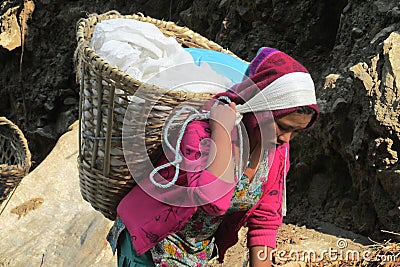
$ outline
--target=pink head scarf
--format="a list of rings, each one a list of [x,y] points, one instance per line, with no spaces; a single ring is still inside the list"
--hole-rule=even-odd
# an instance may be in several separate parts
[[[283,52],[272,48],[264,47],[259,52],[255,58],[252,61],[246,74],[249,76],[240,83],[235,85],[226,92],[216,95],[215,98],[222,96],[227,96],[234,102],[237,104],[243,104],[247,102],[262,90],[267,90],[269,85],[285,75],[296,73],[304,73],[309,74],[306,68],[293,58]],[[315,122],[318,116],[319,112],[317,104],[315,100],[314,100],[308,102],[310,103],[300,105],[294,104],[288,104],[285,108],[272,110],[271,111],[274,118],[279,118],[289,114],[298,110],[300,106],[307,106],[315,110],[315,114],[307,127],[311,127]],[[244,122],[247,128],[253,128],[257,123],[255,116],[251,113],[246,113],[244,116]],[[312,87],[306,89],[313,94],[315,99],[315,90],[310,76],[310,82],[312,83]],[[285,90],[284,86],[279,90]],[[291,86],[289,83],[287,87]]]

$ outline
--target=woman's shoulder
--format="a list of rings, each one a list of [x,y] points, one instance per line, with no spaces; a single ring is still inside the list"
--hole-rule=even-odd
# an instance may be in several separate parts
[[[209,126],[208,120],[197,120],[199,121],[194,121],[188,124],[184,132],[180,146],[182,152],[190,150],[191,151],[200,151],[207,150],[207,142],[202,140],[209,140],[211,137],[211,130]]]
[[[191,122],[190,122],[187,127],[187,129],[194,129],[203,130],[207,132],[209,132],[210,131],[209,126],[209,120],[196,120]]]
[[[189,141],[202,140],[202,139],[211,137],[211,130],[209,126],[209,121],[207,120],[197,120],[188,124],[186,128],[184,136],[184,140]]]

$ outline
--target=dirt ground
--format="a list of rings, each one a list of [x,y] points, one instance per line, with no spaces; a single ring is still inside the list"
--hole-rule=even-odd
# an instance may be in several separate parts
[[[325,226],[325,232],[329,227],[332,234],[321,233],[321,229],[310,229],[305,226],[300,227],[292,224],[283,224],[278,232],[277,241],[277,246],[274,253],[274,266],[296,267],[317,266],[400,266],[400,244],[391,243],[389,242],[383,243],[375,242],[371,239],[361,236],[339,228],[333,225]],[[225,262],[220,265],[217,260],[213,260],[209,265],[211,267],[221,267],[225,266],[234,267],[244,267],[248,266],[248,251],[246,247],[246,228],[242,228],[239,233],[240,240],[236,245],[227,251]],[[259,256],[264,257],[262,253]]]

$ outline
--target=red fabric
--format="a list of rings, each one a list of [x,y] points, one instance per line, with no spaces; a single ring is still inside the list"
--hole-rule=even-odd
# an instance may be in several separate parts
[[[134,247],[138,254],[142,254],[169,235],[178,231],[184,226],[199,208],[211,215],[223,215],[229,207],[233,192],[233,187],[224,195],[206,205],[195,207],[172,206],[157,200],[146,192],[139,186],[135,186],[121,201],[117,209],[118,214],[130,233]],[[275,157],[270,159],[272,163],[268,177],[268,181],[263,185],[263,195],[261,199],[246,215],[241,221],[237,219],[241,216],[236,215],[227,217],[217,233],[216,242],[219,248],[221,260],[228,247],[234,244],[238,229],[246,222],[249,227],[248,244],[261,244],[275,248],[276,232],[282,221],[281,209],[282,203],[282,196],[283,166],[285,151],[289,148],[288,144],[277,147]],[[181,144],[182,155],[187,159],[186,166],[197,161],[197,167],[203,169],[207,161],[207,157],[197,156],[205,152],[206,148],[201,141],[212,137],[206,121],[196,121],[189,124]],[[188,199],[206,198],[216,192],[200,192],[195,190],[198,185],[213,183],[214,191],[218,192],[219,188],[226,189],[228,185],[206,170],[191,172],[182,170],[179,175],[178,183],[194,189],[187,190],[187,194],[181,197]],[[175,170],[171,167],[163,170],[160,174],[168,180],[172,179]],[[174,192],[166,192],[165,197],[174,196]],[[158,165],[162,165],[166,161],[165,157]],[[274,194],[269,194],[272,190]]]
[[[180,171],[176,184],[185,186],[186,190],[180,191],[177,189],[160,189],[156,187],[147,179],[141,182],[140,186],[136,186],[122,199],[117,208],[117,212],[123,222],[127,228],[132,238],[132,242],[138,254],[143,254],[156,244],[165,238],[170,234],[177,232],[191,217],[199,208],[195,203],[200,199],[210,203],[199,207],[206,213],[212,215],[223,215],[230,206],[230,201],[233,195],[234,185],[225,182],[206,170],[205,167],[208,159],[207,154],[209,147],[201,144],[202,139],[209,139],[211,135],[206,121],[194,121],[188,125],[181,143],[181,150],[184,161],[183,165],[184,169]],[[171,166],[160,171],[160,175],[167,180],[171,180],[174,175],[174,167]],[[170,205],[160,200],[160,198],[170,201],[177,201],[181,198],[185,201],[185,205],[176,206]],[[213,183],[207,190],[198,190],[199,186],[205,185]],[[167,158],[163,157],[157,166],[162,165],[167,162]],[[208,199],[216,199],[212,201],[208,201]]]

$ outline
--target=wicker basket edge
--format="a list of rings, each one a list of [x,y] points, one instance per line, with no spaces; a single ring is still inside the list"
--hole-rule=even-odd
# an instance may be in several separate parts
[[[31,160],[31,153],[29,149],[28,142],[20,128],[12,122],[5,117],[0,117],[0,125],[8,124],[17,134],[19,139],[23,146],[26,158],[24,164],[12,165],[11,166],[6,164],[0,164],[0,171],[12,168],[21,170],[23,175],[27,174],[28,173],[32,163]]]

